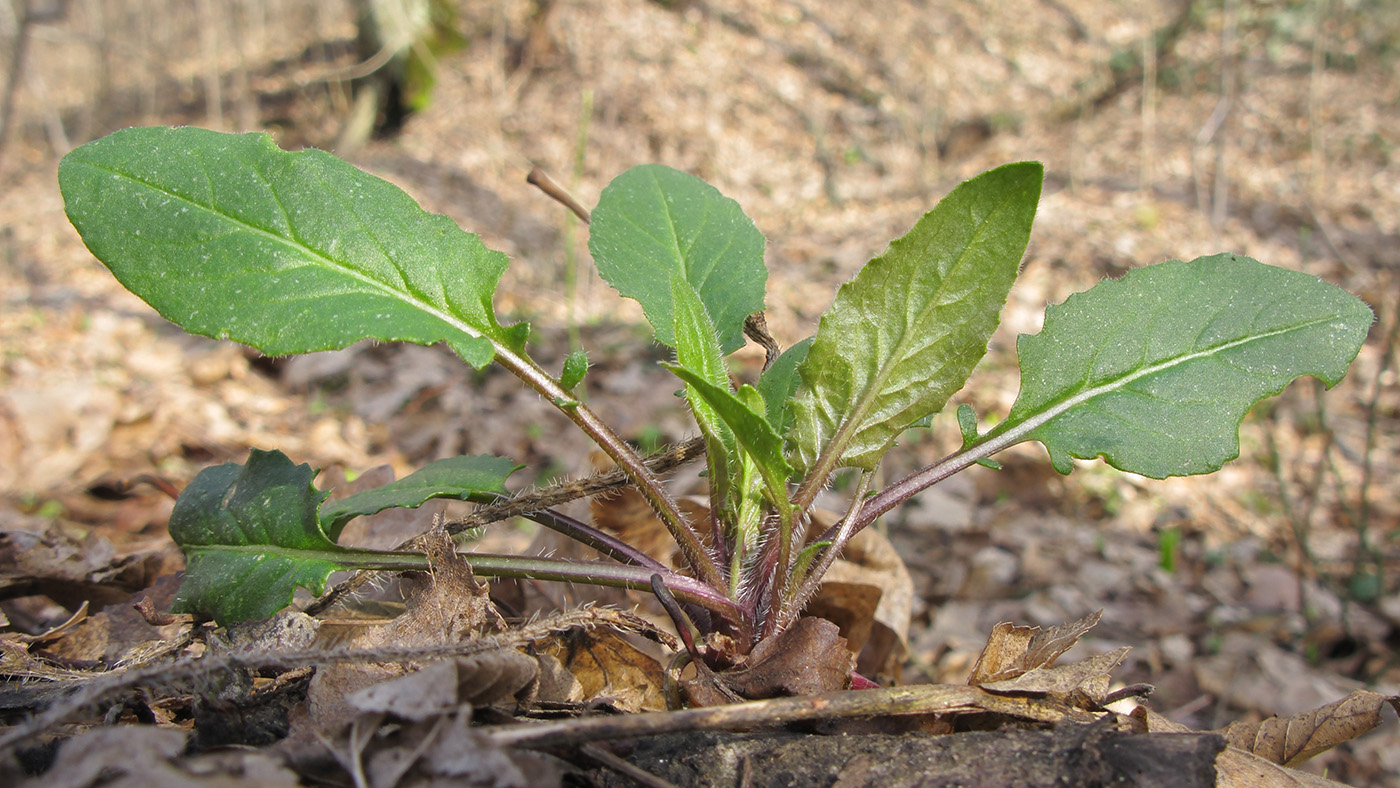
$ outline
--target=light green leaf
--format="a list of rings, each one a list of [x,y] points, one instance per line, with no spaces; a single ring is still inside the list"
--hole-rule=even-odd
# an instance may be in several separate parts
[[[586,351],[582,349],[576,349],[569,354],[564,363],[560,382],[563,389],[569,392],[581,382],[588,372],[589,364]]]
[[[743,322],[747,316],[763,308],[767,272],[763,260],[764,238],[738,204],[698,178],[661,165],[642,165],[623,172],[605,188],[591,218],[589,247],[600,275],[624,296],[640,302],[659,342],[675,347],[670,276],[678,273],[697,291],[714,325],[725,354],[744,345]]]
[[[1026,246],[1038,202],[1043,171],[1039,163],[1027,162],[1003,166],[961,184],[838,292],[833,306],[822,318],[813,344],[799,370],[804,383],[793,404],[795,464],[819,482],[840,465],[872,469],[897,436],[919,418],[939,411],[985,353]]]
[[[320,521],[328,539],[337,540],[346,523],[355,517],[373,514],[391,507],[415,508],[432,499],[439,498],[489,502],[506,493],[504,482],[520,466],[506,458],[478,455],[447,458],[429,464],[397,481],[325,504],[320,511]]]
[[[348,566],[340,561],[343,551],[327,538],[318,524],[317,508],[324,496],[311,485],[314,473],[308,464],[295,465],[281,453],[253,450],[245,467],[231,463],[204,469],[181,493],[172,512],[169,525],[171,536],[187,555],[187,568],[172,610],[209,615],[221,624],[265,618],[289,604],[298,585],[319,595],[330,573]]]
[[[797,372],[798,367],[806,357],[813,340],[809,337],[795,344],[782,353],[762,375],[756,387],[763,396],[767,418],[779,435],[785,435],[791,422],[791,401],[801,383],[801,379]]]
[[[1357,354],[1374,319],[1370,308],[1354,295],[1309,275],[1269,266],[1247,258],[1224,254],[1186,262],[1176,261],[1136,269],[1117,281],[1106,281],[1047,310],[1043,331],[1017,340],[1022,376],[1021,392],[1008,418],[984,439],[1041,440],[1057,470],[1068,474],[1072,458],[1102,457],[1116,468],[1156,478],[1212,472],[1239,455],[1238,425],[1254,402],[1279,393],[1295,377],[1318,376],[1328,387],[1338,383]]]
[[[694,288],[679,274],[672,272],[671,277],[671,291],[677,364],[714,386],[728,391],[730,387],[728,373],[713,325],[704,306]],[[706,438],[708,470],[720,500],[726,500],[731,490],[734,458],[736,443],[732,432],[710,403],[691,386],[686,386],[685,395],[699,427]]]
[[[485,366],[497,352],[522,352],[528,326],[500,327],[491,299],[507,260],[443,216],[426,213],[402,190],[321,151],[283,152],[264,134],[231,135],[194,128],[137,128],[120,131],[71,151],[60,163],[59,180],[68,215],[92,253],[126,286],[168,319],[197,334],[240,341],[273,356],[339,348],[365,338],[432,344],[443,340],[475,367]]]
[[[783,442],[764,417],[757,409],[762,407],[761,395],[750,386],[744,386],[736,393],[712,384],[693,371],[668,363],[666,367],[683,380],[705,399],[732,431],[737,442],[753,459],[775,505],[784,507],[788,503],[786,483],[793,471],[783,454]],[[749,399],[753,400],[753,406],[745,402]]]

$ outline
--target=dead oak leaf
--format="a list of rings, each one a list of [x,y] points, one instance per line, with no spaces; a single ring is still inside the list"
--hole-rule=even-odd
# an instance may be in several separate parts
[[[1278,764],[1292,767],[1337,745],[1355,738],[1380,725],[1382,709],[1388,705],[1400,712],[1400,698],[1358,689],[1342,700],[1316,709],[1284,717],[1273,717],[1258,723],[1233,722],[1223,732],[1230,745]]]
[[[1046,629],[1013,625],[1005,621],[995,625],[967,683],[976,686],[1012,679],[1030,670],[1049,667],[1061,656],[1076,644],[1081,636],[1098,623],[1103,611],[1097,611],[1073,622]]]
[[[1101,702],[1108,691],[1111,680],[1110,672],[1120,665],[1131,651],[1130,647],[1122,647],[1072,664],[1045,668],[1037,667],[1011,679],[981,683],[981,688],[993,693],[1047,695],[1064,698],[1076,692],[1081,693],[1094,703]]]

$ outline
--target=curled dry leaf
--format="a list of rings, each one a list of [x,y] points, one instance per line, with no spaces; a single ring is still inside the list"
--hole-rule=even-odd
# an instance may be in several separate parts
[[[1095,704],[1101,703],[1108,691],[1111,680],[1110,672],[1120,665],[1131,651],[1130,647],[1124,647],[1097,655],[1069,665],[1033,668],[1016,677],[999,681],[986,682],[979,685],[985,690],[996,693],[1049,695],[1059,697],[1068,697],[1075,693]]]
[[[540,644],[540,651],[555,658],[579,682],[584,700],[606,700],[616,707],[627,711],[666,710],[664,671],[659,662],[639,649],[617,632],[601,628],[587,631],[577,630],[559,633],[550,641]]]
[[[1387,705],[1400,712],[1400,698],[1358,689],[1342,700],[1317,709],[1285,717],[1274,717],[1258,723],[1234,722],[1225,729],[1224,733],[1230,745],[1278,764],[1294,766],[1337,745],[1356,738],[1381,724],[1381,712]]]
[[[739,668],[722,672],[717,675],[731,691],[746,699],[758,699],[822,694],[848,688],[855,658],[835,624],[825,619],[806,617],[778,635],[761,641],[748,656],[748,661]],[[722,693],[710,692],[706,678],[702,676],[685,683],[692,705],[701,706],[727,702]]]
[[[1044,630],[1038,627],[1015,626],[1006,622],[996,624],[975,665],[968,683],[975,686],[1012,679],[1030,670],[1049,667],[1062,655],[1076,644],[1081,636],[1098,623],[1103,611],[1097,611],[1079,620]]]
[[[1309,773],[1296,770],[1273,763],[1262,757],[1233,747],[1229,747],[1216,758],[1217,777],[1216,788],[1349,788],[1342,783]]]

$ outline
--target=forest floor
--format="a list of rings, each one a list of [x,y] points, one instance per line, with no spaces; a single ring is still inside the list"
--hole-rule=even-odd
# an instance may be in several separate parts
[[[467,45],[443,56],[430,103],[394,133],[346,155],[513,258],[496,298],[499,313],[534,324],[538,359],[557,366],[576,342],[589,351],[588,402],[628,438],[652,448],[693,435],[635,303],[622,301],[587,268],[586,228],[524,181],[540,165],[590,206],[610,179],[631,165],[657,161],[698,175],[741,204],[767,238],[769,328],[784,347],[809,335],[839,286],[962,180],[1006,161],[1043,161],[1046,183],[1029,251],[989,354],[954,402],[1005,415],[1017,393],[1015,336],[1038,331],[1044,306],[1144,264],[1229,251],[1316,275],[1366,299],[1379,319],[1347,378],[1332,390],[1301,380],[1243,421],[1241,457],[1214,476],[1152,481],[1085,461],[1068,477],[1054,473],[1037,443],[1010,450],[1001,471],[973,468],[889,516],[883,530],[913,578],[899,682],[964,682],[996,622],[1051,627],[1104,611],[1067,661],[1132,647],[1113,680],[1154,684],[1153,709],[1197,730],[1317,708],[1362,687],[1400,695],[1400,382],[1395,344],[1400,273],[1400,10],[1388,4],[1165,3],[1142,7],[1074,0],[1027,3],[898,2],[879,9],[833,0],[598,1],[586,3],[504,2],[459,18]],[[153,636],[128,610],[131,600],[166,599],[183,560],[164,532],[172,501],[156,489],[120,483],[150,473],[181,487],[202,468],[274,447],[341,480],[386,464],[399,476],[428,461],[464,453],[505,455],[527,466],[511,482],[522,487],[591,471],[589,445],[550,407],[503,372],[473,373],[443,348],[368,345],[292,359],[266,359],[230,343],[186,336],[128,293],[89,254],[66,219],[54,175],[60,150],[127,125],[160,123],[271,131],[283,147],[331,146],[349,104],[346,85],[324,78],[353,64],[354,15],[330,3],[239,3],[216,34],[198,4],[171,4],[153,24],[146,4],[129,0],[37,23],[0,168],[0,625],[0,668],[43,678],[106,667]],[[1386,725],[1301,767],[1359,787],[1399,784],[1400,732],[1391,713]],[[951,409],[894,453],[882,471],[892,480],[960,445]],[[493,548],[527,549],[538,535],[519,523],[488,536]],[[586,588],[548,592],[564,608],[591,600]],[[446,507],[429,507],[398,525],[423,530]],[[757,370],[763,355],[751,346],[738,354],[741,369]],[[7,700],[7,719],[27,710]]]

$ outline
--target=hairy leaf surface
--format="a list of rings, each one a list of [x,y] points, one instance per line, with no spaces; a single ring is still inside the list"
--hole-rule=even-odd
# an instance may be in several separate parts
[[[501,327],[496,320],[491,298],[508,261],[444,216],[426,213],[402,190],[321,151],[283,152],[264,134],[233,135],[192,128],[136,128],[120,131],[71,151],[60,164],[59,179],[68,215],[92,253],[127,287],[169,320],[196,334],[239,341],[272,355],[335,349],[365,338],[432,344],[444,340],[473,366],[485,366],[501,348],[520,352],[528,326]]]
[[[786,483],[793,470],[784,456],[782,440],[759,411],[763,405],[761,396],[751,386],[745,386],[737,393],[714,385],[689,369],[675,365],[665,365],[703,397],[732,431],[738,444],[751,456],[764,480],[775,503],[781,506],[787,504]]]
[[[415,508],[432,499],[441,498],[489,502],[506,493],[504,482],[520,466],[505,458],[481,455],[448,458],[431,463],[399,480],[325,504],[320,511],[320,521],[328,539],[335,540],[348,522],[356,517],[373,514],[391,507]]]
[[[961,387],[986,350],[1024,253],[1038,202],[1043,171],[1039,163],[1025,162],[1000,167],[961,184],[838,291],[832,307],[822,318],[814,342],[799,370],[804,384],[793,403],[795,464],[809,473],[817,469],[824,475],[839,464],[871,469],[899,433],[920,418],[940,410],[951,395]]]
[[[1048,309],[1043,331],[1017,340],[1022,376],[1021,392],[1007,420],[989,434],[1042,441],[1058,471],[1069,473],[1072,458],[1102,457],[1116,468],[1156,478],[1213,472],[1239,454],[1238,426],[1253,403],[1278,393],[1295,378],[1309,374],[1335,386],[1357,354],[1374,318],[1369,306],[1356,297],[1313,276],[1266,265],[1245,257],[1223,254],[1187,262],[1175,261],[1136,269],[1117,281],[1105,281]]]
[[[296,586],[320,594],[330,573],[347,567],[339,559],[340,549],[325,536],[318,523],[317,509],[324,495],[312,486],[313,471],[308,464],[294,465],[283,453],[253,450],[246,465],[227,463],[202,470],[179,496],[168,523],[171,536],[187,556],[187,569],[173,606],[174,611],[211,615],[217,622],[226,623],[266,618],[290,603]]]
[[[697,291],[714,325],[725,354],[744,345],[743,322],[748,315],[763,308],[767,271],[763,260],[764,238],[737,203],[697,177],[660,165],[642,165],[623,172],[604,189],[591,219],[589,247],[600,275],[623,295],[640,302],[659,342],[675,347],[670,276],[678,273]]]

